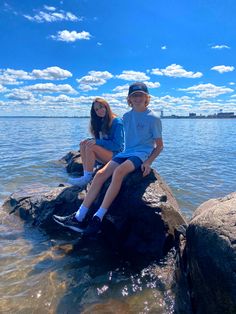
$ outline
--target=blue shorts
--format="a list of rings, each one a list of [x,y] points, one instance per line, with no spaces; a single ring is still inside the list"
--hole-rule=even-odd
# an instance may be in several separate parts
[[[143,163],[142,161],[139,157],[133,156],[129,156],[131,157],[113,157],[112,160],[113,161],[119,164],[121,164],[125,162],[126,160],[130,160],[133,164],[135,168],[135,170],[139,168],[142,164]]]

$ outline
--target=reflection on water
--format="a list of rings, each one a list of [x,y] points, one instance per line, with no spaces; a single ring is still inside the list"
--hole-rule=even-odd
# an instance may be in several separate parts
[[[24,223],[17,217],[0,211],[0,313],[128,313],[174,313],[174,296],[171,289],[173,270],[171,257],[161,265],[151,265],[143,269],[135,269],[107,250],[101,243],[94,242],[84,243],[63,229],[61,234],[48,235],[39,230]],[[184,213],[189,217],[198,205],[210,198],[217,198],[236,190],[235,176],[236,170],[236,120],[167,120],[163,121],[164,151],[153,165],[171,187]],[[68,179],[67,173],[57,161],[71,149],[77,149],[81,139],[88,136],[88,119],[36,119],[14,118],[8,119],[0,118],[0,166],[1,170],[0,189],[0,203],[11,193],[22,187],[28,187],[35,183],[54,187]]]
[[[173,271],[173,260],[172,256],[160,265],[150,265],[146,268],[134,270],[127,262],[122,261],[120,257],[107,250],[101,242],[92,240],[86,242],[79,239],[74,234],[46,235],[41,231],[23,223],[18,217],[1,212],[0,242],[1,252],[0,264],[1,272],[0,292],[1,296],[0,307],[2,313],[60,313],[147,313],[151,311],[157,313],[173,313],[174,303],[174,296],[171,290]]]

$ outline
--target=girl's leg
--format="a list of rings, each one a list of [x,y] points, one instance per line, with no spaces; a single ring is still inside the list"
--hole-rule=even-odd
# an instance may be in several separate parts
[[[86,155],[85,151],[86,145],[85,143],[87,142],[84,141],[80,142],[80,153],[83,166],[86,161]]]
[[[106,163],[112,159],[113,152],[107,150],[100,146],[96,145],[90,145],[82,142],[81,147],[81,157],[82,157],[84,173],[82,177],[76,178],[70,178],[69,181],[71,184],[82,187],[85,186],[92,180],[94,167],[95,163],[96,160],[103,161],[101,162]]]
[[[107,150],[100,146],[95,144],[96,145],[90,146],[86,146],[85,151],[86,156],[84,164],[84,170],[88,172],[92,172],[95,164],[95,161],[98,160],[104,163],[105,164],[112,159],[113,154],[111,151]]]

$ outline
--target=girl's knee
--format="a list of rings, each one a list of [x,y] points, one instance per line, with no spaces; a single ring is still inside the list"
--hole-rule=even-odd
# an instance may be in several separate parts
[[[90,146],[86,145],[85,147],[86,153],[89,153],[87,154],[94,152],[94,146],[96,145]]]
[[[121,166],[119,166],[114,170],[113,177],[114,178],[118,178],[116,179],[120,178],[123,178],[125,175],[124,171]]]
[[[81,150],[85,148],[85,141],[81,141],[79,145]]]
[[[106,178],[106,173],[101,169],[97,171],[95,176],[94,179],[95,180],[99,181],[103,181],[104,180],[105,182]]]

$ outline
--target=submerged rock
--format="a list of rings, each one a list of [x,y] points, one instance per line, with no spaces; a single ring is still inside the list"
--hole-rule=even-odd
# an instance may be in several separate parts
[[[191,296],[193,307],[193,312],[199,314],[203,313],[226,314],[236,314],[236,192],[219,199],[212,199],[204,203],[196,210],[187,230],[186,239],[186,247],[187,267]]]

